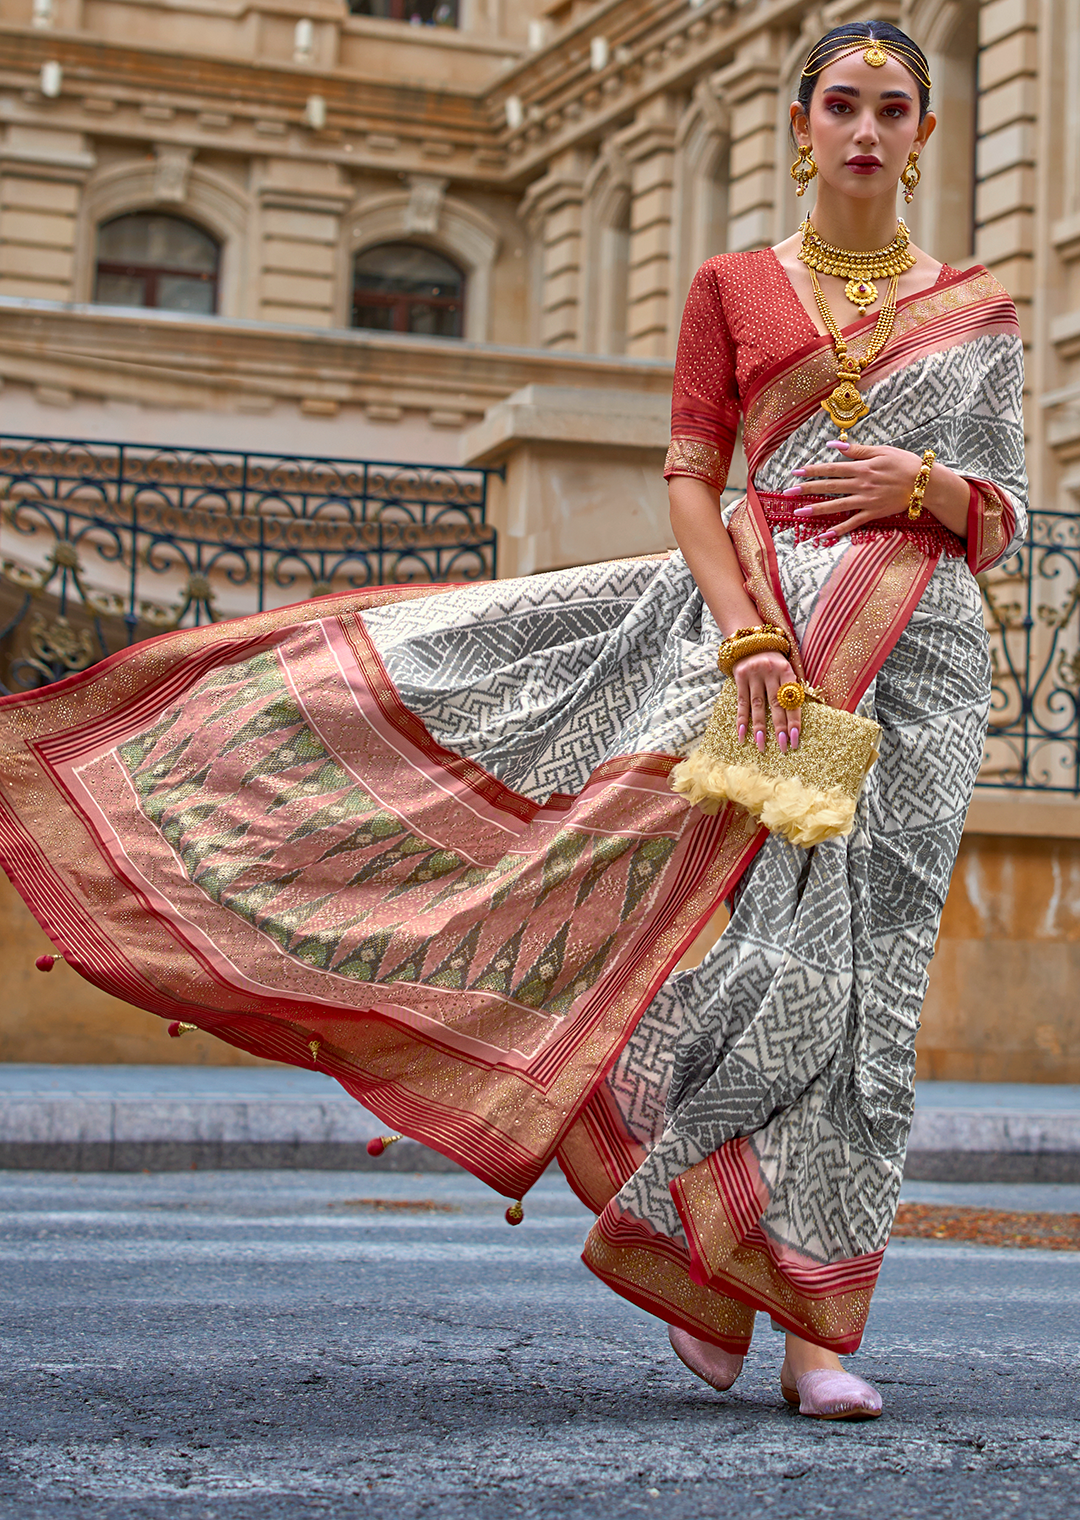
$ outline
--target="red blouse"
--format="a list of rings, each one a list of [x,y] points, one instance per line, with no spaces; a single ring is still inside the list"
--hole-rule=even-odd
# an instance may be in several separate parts
[[[665,479],[679,474],[698,477],[721,491],[726,483],[743,402],[758,376],[820,337],[773,249],[717,255],[698,269],[687,298],[681,326],[673,383],[671,441],[664,472]],[[954,277],[958,272],[943,265],[935,285]]]

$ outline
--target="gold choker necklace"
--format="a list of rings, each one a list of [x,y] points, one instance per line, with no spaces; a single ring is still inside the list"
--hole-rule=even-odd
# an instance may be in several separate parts
[[[847,279],[845,294],[850,302],[858,308],[860,316],[865,316],[868,308],[877,301],[878,292],[873,280],[885,277],[896,277],[915,266],[917,259],[909,250],[909,232],[903,220],[898,220],[895,237],[885,248],[868,251],[850,251],[836,247],[822,239],[807,216],[802,226],[802,243],[798,257],[813,271]]]

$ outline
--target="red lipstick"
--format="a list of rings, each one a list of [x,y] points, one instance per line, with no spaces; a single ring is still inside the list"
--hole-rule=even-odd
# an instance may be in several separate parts
[[[847,167],[860,174],[870,174],[882,167],[881,161],[871,155],[856,155],[847,161]]]

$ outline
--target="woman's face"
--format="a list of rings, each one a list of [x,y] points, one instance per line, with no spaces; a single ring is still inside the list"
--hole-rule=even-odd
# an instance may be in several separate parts
[[[934,127],[932,114],[920,124],[918,83],[903,65],[890,57],[884,65],[872,68],[858,51],[827,66],[818,78],[807,117],[797,104],[792,106],[792,117],[797,143],[811,145],[821,179],[836,190],[856,198],[871,199],[894,189],[913,147],[921,149]]]

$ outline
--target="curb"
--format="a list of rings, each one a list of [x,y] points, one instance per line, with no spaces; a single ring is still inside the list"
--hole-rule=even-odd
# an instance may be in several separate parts
[[[0,1168],[12,1170],[103,1172],[288,1169],[448,1173],[460,1170],[455,1162],[413,1140],[403,1140],[378,1157],[368,1156],[366,1144],[389,1127],[329,1082],[312,1090],[280,1092],[233,1080],[228,1091],[198,1090],[181,1097],[153,1095],[124,1084],[122,1067],[110,1093],[108,1070],[94,1074],[93,1090],[63,1090],[63,1075],[50,1075],[51,1089],[34,1091],[32,1081],[0,1091]],[[968,1090],[967,1101],[941,1102],[949,1095],[924,1085],[927,1100],[915,1110],[904,1177],[915,1181],[1080,1184],[1080,1089]]]

